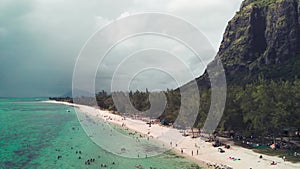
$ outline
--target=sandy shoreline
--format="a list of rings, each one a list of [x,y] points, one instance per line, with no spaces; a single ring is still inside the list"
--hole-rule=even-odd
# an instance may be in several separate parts
[[[142,121],[128,118],[127,117],[125,121],[121,116],[109,113],[108,111],[100,110],[96,108],[88,106],[69,103],[64,102],[50,101],[44,101],[48,103],[52,103],[63,104],[73,106],[80,109],[81,111],[97,118],[101,118],[105,120],[104,117],[110,117],[109,122],[121,126],[125,124],[127,128],[131,130],[136,131],[144,135],[155,139],[163,143],[172,147],[172,149],[184,156],[188,157],[202,166],[207,166],[207,163],[212,164],[219,165],[224,165],[229,166],[235,169],[244,169],[248,168],[257,169],[280,168],[291,169],[295,169],[300,168],[300,163],[295,164],[290,162],[285,162],[279,157],[263,155],[263,159],[259,159],[260,154],[256,153],[251,150],[243,148],[238,146],[232,145],[230,149],[225,149],[222,147],[225,151],[225,153],[218,152],[218,148],[213,147],[210,143],[205,142],[198,138],[194,139],[190,137],[184,137],[178,130],[171,128],[155,124],[150,127]],[[277,165],[270,165],[272,161],[277,162]],[[241,160],[233,160],[229,157],[233,157]],[[180,151],[183,150],[183,155]]]

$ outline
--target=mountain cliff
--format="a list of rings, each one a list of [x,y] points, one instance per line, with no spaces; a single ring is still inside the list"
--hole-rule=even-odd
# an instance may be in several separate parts
[[[227,84],[238,85],[242,85],[250,83],[257,80],[258,76],[262,76],[266,79],[279,80],[292,80],[300,75],[300,13],[300,0],[245,0],[236,14],[229,22],[224,34],[218,53],[216,57],[222,62],[226,76]],[[207,71],[202,76],[197,79],[200,86],[209,84],[209,77]],[[207,67],[212,67],[216,61],[216,59]]]

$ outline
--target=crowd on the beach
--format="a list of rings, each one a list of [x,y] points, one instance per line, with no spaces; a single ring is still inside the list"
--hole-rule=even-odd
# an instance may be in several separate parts
[[[221,169],[241,168],[240,166],[246,165],[248,166],[253,165],[248,162],[256,159],[254,158],[259,158],[258,161],[259,166],[263,167],[267,168],[267,166],[274,165],[281,166],[283,165],[280,159],[264,157],[264,160],[260,160],[260,156],[254,153],[251,157],[249,154],[247,149],[241,148],[237,153],[233,153],[234,150],[235,152],[237,147],[226,144],[222,144],[223,142],[226,143],[224,138],[219,137],[217,138],[222,140],[216,140],[216,137],[212,136],[210,139],[205,142],[213,142],[217,148],[210,147],[208,143],[203,149],[195,144],[194,148],[193,143],[194,137],[192,137],[192,141],[185,136],[184,142],[180,141],[180,142],[173,140],[170,143],[170,140],[164,140],[164,146],[169,145],[183,155],[193,156],[197,160],[201,160],[202,156],[208,152],[210,153],[213,149],[217,152],[218,150],[218,156],[223,157],[222,159],[214,160],[214,156],[206,158],[204,158],[204,165],[206,164],[208,168]],[[109,123],[115,123],[123,128],[128,130],[129,133],[138,143],[141,137],[150,138],[158,138],[156,137],[158,130],[162,129],[162,126],[158,126],[151,123],[147,123],[144,125],[149,125],[149,128],[141,127],[141,129],[136,127],[142,124],[139,121],[135,127],[135,122],[130,119],[127,122],[126,117],[122,116],[118,117],[113,115],[108,115],[105,113],[102,114],[95,115],[100,118]],[[82,161],[86,165],[90,165],[99,159],[90,158]],[[249,140],[240,138],[240,142],[246,144],[250,145],[254,145],[254,140]],[[275,144],[275,148],[283,148],[287,145],[283,142],[279,142],[279,141]],[[99,167],[112,167],[112,163],[103,164]],[[144,167],[138,164],[132,167],[139,168]],[[227,151],[221,155],[223,149]],[[297,156],[298,154],[296,151],[293,155]],[[62,155],[56,158],[61,159]],[[224,146],[221,150],[219,146]],[[122,151],[126,151],[125,147]],[[281,159],[285,161],[285,157]],[[258,165],[254,164],[254,167],[258,166]],[[76,130],[73,127],[72,130]],[[192,144],[186,144],[190,142]],[[232,150],[226,150],[230,148]],[[80,159],[82,157],[77,157]],[[199,136],[202,137],[202,135]]]
[[[209,168],[220,169],[234,169],[231,167],[226,165],[220,164],[211,163],[207,163],[207,167]]]

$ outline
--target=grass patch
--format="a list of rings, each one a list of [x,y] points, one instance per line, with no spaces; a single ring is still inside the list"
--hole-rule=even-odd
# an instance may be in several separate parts
[[[282,149],[278,149],[274,150],[269,148],[255,148],[246,144],[242,144],[241,142],[235,142],[234,144],[238,146],[240,146],[251,150],[259,154],[272,156],[276,156],[282,158],[284,156],[286,157],[286,161],[288,161],[294,163],[299,163],[300,161],[300,157],[295,157],[294,154],[295,151],[299,152],[299,148],[298,148],[294,150]]]
[[[273,156],[277,156],[281,158],[284,156],[286,157],[286,161],[289,161],[293,163],[297,163],[300,162],[300,157],[296,157],[292,154],[295,152],[288,150],[284,149],[280,149],[274,150],[268,148],[266,149],[257,149],[253,148],[252,150],[257,153],[267,155]]]

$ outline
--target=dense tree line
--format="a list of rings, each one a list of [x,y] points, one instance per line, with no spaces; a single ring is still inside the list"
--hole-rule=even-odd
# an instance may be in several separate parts
[[[281,138],[284,130],[295,131],[299,130],[300,124],[300,91],[299,93],[300,85],[300,80],[295,80],[294,82],[282,81],[277,82],[264,80],[261,77],[256,83],[249,84],[244,87],[236,86],[232,86],[228,88],[228,94],[225,112],[219,130],[232,130],[240,132],[242,135],[247,136],[253,135],[258,136],[263,140],[266,136],[279,137]]]
[[[264,137],[283,137],[283,131],[298,131],[300,127],[300,80],[296,80],[292,82],[286,81],[267,81],[260,77],[256,82],[242,86],[228,86],[226,104],[224,113],[220,123],[217,129],[218,132],[227,131],[233,131],[241,136],[249,137],[250,136],[255,136],[263,141]],[[200,102],[199,111],[194,124],[185,125],[185,121],[189,121],[183,117],[190,117],[189,113],[178,119],[179,112],[181,107],[181,95],[179,90],[170,90],[158,92],[141,91],[129,92],[117,92],[109,94],[103,90],[96,95],[96,101],[92,98],[77,98],[76,103],[80,103],[94,106],[97,104],[100,108],[105,109],[119,113],[129,113],[151,117],[166,121],[172,123],[179,124],[175,127],[193,128],[191,127],[202,128],[206,120],[207,114],[211,105],[211,92],[210,88],[201,88],[200,93]],[[148,111],[151,106],[149,100],[150,93],[154,96],[154,101],[160,99],[155,99],[155,97],[159,97],[163,94],[167,101],[165,109],[162,113],[155,110]],[[131,106],[126,104],[129,102],[119,100],[119,103],[125,103],[119,105],[118,110],[114,103],[113,94],[123,95],[124,98],[129,97]],[[187,110],[194,105],[195,93],[191,92],[189,96],[190,101],[188,101],[189,105],[182,105]]]
[[[227,91],[227,99],[224,114],[218,128],[218,131],[228,131],[232,130],[244,136],[248,136],[253,135],[261,137],[269,136],[280,137],[283,132],[283,129],[290,129],[297,130],[300,126],[300,80],[295,80],[294,82],[282,81],[275,82],[273,81],[267,81],[260,77],[256,82],[243,86],[228,86]],[[167,99],[167,104],[163,113],[152,117],[155,118],[164,119],[171,123],[175,122],[178,115],[181,104],[181,98],[179,90],[168,90],[162,93],[164,93]],[[194,126],[185,126],[188,127],[194,127],[201,128],[205,122],[210,105],[210,98],[211,92],[209,88],[205,88],[200,90],[200,105],[198,115]],[[123,93],[129,95],[131,103],[137,110],[144,112],[150,108],[149,96],[150,92],[134,91],[136,92]],[[112,96],[104,91],[98,93],[96,97],[98,105],[102,108],[117,111],[116,107],[114,106]],[[190,93],[190,99],[193,100],[193,93]],[[146,116],[150,116],[149,114],[145,114]],[[129,111],[123,111],[128,113]]]

